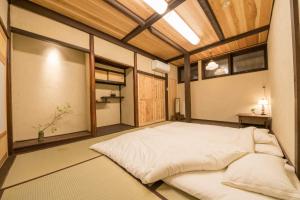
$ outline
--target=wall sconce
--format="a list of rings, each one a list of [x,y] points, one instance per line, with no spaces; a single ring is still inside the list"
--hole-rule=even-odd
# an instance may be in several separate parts
[[[265,90],[266,88],[267,87],[263,86],[264,93],[264,97],[258,101],[258,105],[260,105],[262,109],[261,111],[261,115],[266,115],[265,110],[265,105],[266,107],[269,103],[267,99],[266,100]]]

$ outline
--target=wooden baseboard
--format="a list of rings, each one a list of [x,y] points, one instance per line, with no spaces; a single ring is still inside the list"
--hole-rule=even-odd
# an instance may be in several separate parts
[[[206,124],[213,125],[226,126],[230,127],[234,127],[238,128],[239,127],[239,123],[237,122],[220,121],[212,120],[202,119],[198,119],[192,118],[191,121],[193,123]]]

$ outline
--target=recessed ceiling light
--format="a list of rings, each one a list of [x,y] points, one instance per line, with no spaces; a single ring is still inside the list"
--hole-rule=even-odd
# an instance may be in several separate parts
[[[144,0],[145,3],[149,5],[152,9],[156,11],[157,13],[162,14],[167,10],[168,5],[165,0]]]
[[[170,12],[166,14],[163,18],[178,32],[192,44],[195,45],[199,43],[200,41],[200,39],[195,33],[185,22],[175,11],[170,11]]]

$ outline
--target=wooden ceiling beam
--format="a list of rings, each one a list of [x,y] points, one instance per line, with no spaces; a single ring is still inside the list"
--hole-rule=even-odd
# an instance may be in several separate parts
[[[189,52],[175,42],[166,36],[158,30],[152,26],[147,29],[154,35],[165,42],[171,46],[175,49],[179,51],[184,54],[186,54]]]
[[[224,34],[221,28],[219,23],[218,22],[216,17],[208,1],[209,0],[198,0],[198,2],[200,5],[202,9],[206,15],[212,26],[220,41],[225,39]]]
[[[155,12],[155,13],[146,20],[144,25],[143,26],[139,26],[133,30],[121,40],[124,42],[127,42],[142,32],[148,28],[163,17],[166,14],[170,11],[174,9],[186,0],[172,0],[168,5],[168,7],[165,13],[161,15]]]
[[[114,0],[105,0],[105,2],[106,2],[116,9],[118,10],[125,15],[136,21],[140,21],[140,26],[143,26],[145,23],[145,21],[138,16],[119,2]],[[188,53],[185,49],[169,38],[163,34],[158,30],[151,26],[147,28],[151,33],[171,46],[182,53]]]
[[[46,17],[56,21],[67,25],[82,31],[98,37],[105,40],[115,44],[132,51],[153,59],[157,59],[163,62],[166,62],[166,60],[152,54],[134,46],[124,42],[110,35],[92,27],[80,22],[63,15],[47,8],[46,8],[34,3],[27,0],[11,0],[11,4],[16,6]]]
[[[263,32],[269,30],[270,25],[266,25],[266,26],[261,27],[235,36],[228,38],[225,39],[199,48],[189,52],[190,55],[193,55],[207,50],[222,45],[239,40],[240,39],[250,36]],[[184,58],[184,55],[180,55],[173,58],[168,59],[167,62],[172,62],[176,60]]]
[[[133,12],[129,9],[119,2],[115,0],[103,0],[111,6],[113,7],[125,15],[139,24],[140,26],[144,26],[145,25],[145,21],[140,17]]]

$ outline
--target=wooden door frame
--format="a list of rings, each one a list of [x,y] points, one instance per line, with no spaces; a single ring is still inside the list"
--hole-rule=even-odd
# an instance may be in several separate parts
[[[295,94],[295,163],[296,173],[299,178],[300,176],[300,96],[299,98],[300,92],[300,37],[299,16],[299,1],[297,0],[290,0],[291,16],[292,31],[293,51],[294,76],[294,82],[295,88],[294,86]]]

